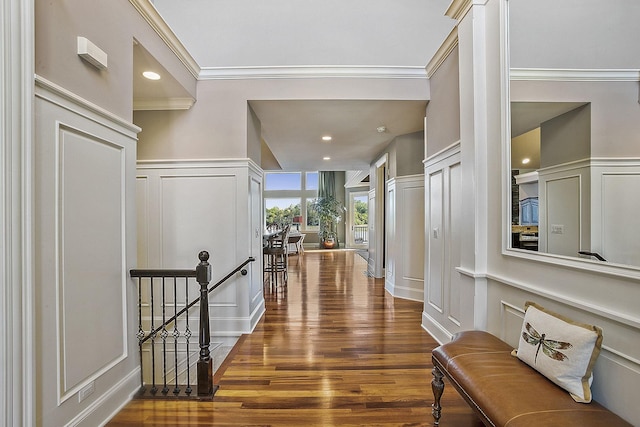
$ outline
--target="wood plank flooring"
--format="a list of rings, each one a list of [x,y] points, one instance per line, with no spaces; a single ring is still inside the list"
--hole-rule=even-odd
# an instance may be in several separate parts
[[[143,400],[133,400],[107,424],[111,427],[140,426],[372,426],[432,426],[431,406],[432,400],[430,351],[438,344],[420,327],[422,303],[391,298],[385,291],[383,280],[366,277],[366,262],[353,251],[308,251],[302,255],[290,256],[288,288],[274,292],[265,287],[266,313],[254,332],[241,339],[216,375],[216,382],[220,387],[212,402]],[[442,402],[443,410],[441,426],[480,427],[481,423],[453,388],[447,384]]]

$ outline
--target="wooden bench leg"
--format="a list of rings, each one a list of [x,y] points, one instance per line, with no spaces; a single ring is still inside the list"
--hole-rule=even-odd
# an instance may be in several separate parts
[[[434,402],[432,406],[432,413],[434,420],[434,426],[438,426],[441,415],[441,406],[440,402],[444,389],[443,374],[436,365],[432,371],[433,378],[431,382],[434,398]]]

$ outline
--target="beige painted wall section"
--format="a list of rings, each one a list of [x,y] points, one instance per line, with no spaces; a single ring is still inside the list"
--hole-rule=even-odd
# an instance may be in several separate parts
[[[396,155],[396,166],[397,176],[404,176],[424,173],[422,161],[424,158],[424,131],[420,131],[409,134],[398,136],[396,139],[397,144]]]
[[[619,157],[640,156],[640,105],[638,101],[638,82],[566,82],[532,81],[511,81],[511,102],[591,102],[591,157]]]
[[[591,109],[589,105],[585,105],[541,124],[540,137],[540,167],[543,168],[589,158],[591,141],[590,134],[590,117]]]
[[[129,2],[125,1],[74,0],[56,1],[35,0],[35,72],[46,79],[103,108],[129,121],[132,119],[133,88],[132,76],[133,68],[133,41],[135,37],[195,98],[196,80]],[[81,59],[77,54],[77,36],[86,37],[108,55],[108,69],[98,70]]]
[[[510,60],[512,68],[615,69],[635,69],[640,68],[640,28],[636,19],[640,14],[640,3],[636,0],[594,1],[574,0],[536,0],[509,2],[510,39],[511,51]]]
[[[426,158],[460,140],[460,99],[459,76],[459,50],[456,46],[435,73],[430,79],[431,99],[427,107],[427,133]]]
[[[262,162],[261,158],[262,156],[261,122],[251,107],[247,103],[247,126],[248,132],[247,141],[248,157],[256,163],[261,166]]]
[[[248,154],[247,142],[248,138],[247,129],[248,100],[334,99],[389,100],[425,100],[429,93],[426,79],[388,79],[311,78],[303,79],[206,80],[198,82],[198,100],[190,110],[177,112],[173,111],[154,112],[144,111],[136,112],[134,122],[144,130],[139,137],[138,160],[181,159],[245,158]]]

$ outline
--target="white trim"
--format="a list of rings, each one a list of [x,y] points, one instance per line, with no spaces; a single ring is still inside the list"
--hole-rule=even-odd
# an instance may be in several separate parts
[[[65,424],[65,427],[77,426],[91,418],[94,414],[98,412],[101,407],[107,404],[109,400],[120,400],[126,392],[126,398],[119,403],[115,410],[108,415],[106,419],[89,421],[87,423],[102,426],[106,425],[108,421],[120,412],[132,399],[139,390],[140,367],[138,366],[93,402],[71,420]]]
[[[512,206],[511,157],[511,115],[510,76],[509,33],[509,4],[508,0],[500,0],[500,54],[501,126],[501,142],[502,154],[501,163],[502,169],[501,192],[502,199],[501,219],[502,229],[501,248],[503,253],[510,247],[511,243]]]
[[[640,158],[636,157],[629,157],[617,158],[613,157],[609,158],[596,157],[592,157],[590,160],[591,167],[637,167],[640,163]]]
[[[426,67],[427,78],[431,78],[433,76],[455,48],[457,47],[459,42],[458,37],[458,29],[456,25],[452,30],[437,51]]]
[[[257,66],[235,67],[205,67],[201,69],[198,79],[203,80],[261,79],[322,78],[373,78],[396,79],[427,79],[426,72],[423,66],[326,66],[310,65],[308,66]]]
[[[44,99],[62,108],[69,110],[69,106],[64,101],[70,102],[74,105],[82,107],[86,112],[81,112],[77,110],[71,110],[76,114],[80,115],[85,118],[107,127],[128,137],[136,138],[136,134],[140,132],[141,128],[130,122],[93,103],[58,85],[36,74],[35,79],[35,96],[39,98]],[[108,120],[105,123],[104,119]]]
[[[520,174],[515,176],[515,182],[519,185],[529,183],[538,182],[539,178],[539,176],[538,171],[527,172],[529,173]]]
[[[386,153],[382,155],[374,164],[376,168],[379,168],[384,165],[388,162],[388,157],[389,157],[388,153]],[[385,182],[386,181],[386,177],[384,177]]]
[[[7,0],[0,3],[0,109],[0,212],[0,320],[3,324],[0,334],[0,417],[0,425],[34,426],[36,417],[36,397],[35,295],[32,264],[34,248],[33,201],[33,101],[34,5],[33,1]]]
[[[582,271],[587,271],[603,275],[607,275],[636,281],[640,281],[640,267],[610,263],[603,263],[599,261],[576,257],[565,256],[548,253],[543,253],[511,248],[503,251],[503,255],[522,259],[532,261],[555,265],[559,267],[575,269]]]
[[[604,307],[600,307],[588,302],[582,302],[573,297],[568,298],[562,294],[554,292],[499,275],[487,273],[484,277],[502,284],[532,293],[565,305],[605,318],[610,319],[619,323],[640,329],[640,317],[635,317],[627,315],[622,315],[618,312]]]
[[[254,161],[248,158],[230,158],[226,159],[187,159],[173,160],[169,159],[153,160],[138,160],[135,167],[139,170],[162,169],[186,169],[203,168],[234,168],[238,167],[243,168],[249,167],[254,172],[261,174],[262,170]]]
[[[510,68],[510,80],[515,81],[529,81],[533,80],[544,81],[586,81],[593,82],[632,81],[640,81],[640,69],[557,69],[535,68]]]
[[[618,311],[614,311],[606,308],[596,306],[590,303],[578,301],[574,297],[568,298],[561,294],[534,286],[500,275],[489,273],[478,273],[462,267],[457,267],[456,271],[475,279],[487,279],[528,292],[538,295],[543,297],[596,315],[602,317],[636,328],[640,328],[640,317],[634,317],[626,315],[621,315]]]
[[[423,164],[425,169],[436,164],[441,162],[461,152],[461,144],[460,140],[427,157],[423,162]]]
[[[590,166],[590,159],[587,158],[555,165],[543,168],[537,170],[539,176],[553,174],[553,173],[564,172],[572,170],[581,169],[586,168]]]
[[[143,18],[165,43],[168,47],[184,65],[189,72],[197,79],[200,72],[200,67],[173,31],[161,16],[150,0],[129,0],[130,2]]]
[[[489,0],[453,0],[444,15],[456,20],[461,21],[471,9],[475,5],[486,5]]]
[[[359,170],[361,171],[356,171],[356,173],[345,183],[344,187],[347,188],[360,187],[369,186],[369,183],[362,183],[362,180],[368,176],[370,171],[366,170]]]
[[[169,110],[189,110],[194,104],[196,100],[188,96],[183,98],[138,98],[134,99],[133,106],[133,111],[146,111]]]

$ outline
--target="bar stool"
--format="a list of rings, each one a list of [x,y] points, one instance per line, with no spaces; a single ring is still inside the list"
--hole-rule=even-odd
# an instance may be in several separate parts
[[[282,273],[282,282],[284,287],[286,287],[288,278],[287,268],[288,266],[288,240],[290,229],[290,225],[288,225],[283,228],[282,232],[269,239],[267,245],[263,250],[263,254],[265,258],[264,263],[264,273],[269,274],[271,287],[277,290],[278,278],[278,273]]]

